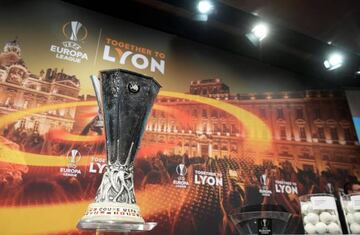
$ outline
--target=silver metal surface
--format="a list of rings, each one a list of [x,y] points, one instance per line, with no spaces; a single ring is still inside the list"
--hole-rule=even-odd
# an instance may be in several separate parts
[[[98,114],[94,121],[94,126],[97,127],[103,127],[103,117],[101,92],[100,89],[101,87],[99,79],[94,75],[91,75],[90,78],[91,79],[97,101],[98,107]]]
[[[119,163],[117,160],[115,163],[107,166],[107,170],[103,175],[102,181],[98,189],[97,194],[95,200],[97,202],[115,202],[134,203],[136,202],[134,193],[133,170],[133,165],[126,162],[123,164]]]
[[[101,120],[105,129],[107,165],[100,185],[97,191],[94,204],[100,207],[111,207],[111,203],[128,204],[128,208],[137,208],[134,190],[134,181],[133,177],[134,169],[134,160],[140,141],[145,129],[146,122],[157,94],[161,86],[152,78],[139,74],[124,70],[116,69],[118,70],[111,70],[101,71],[99,78],[92,76],[91,77],[99,107],[99,112],[102,116]],[[94,229],[102,231],[130,232],[143,231],[148,231],[155,227],[157,223],[144,223],[139,211],[138,214],[133,217],[119,215],[114,217],[108,216],[106,212],[102,215],[98,215],[100,219],[87,214],[83,218],[76,226],[81,229]],[[138,222],[128,222],[133,220]],[[127,208],[127,205],[121,206]]]
[[[153,228],[158,224],[154,222],[142,223],[122,223],[124,222],[119,223],[118,221],[80,221],[77,226],[79,229],[86,230],[96,230],[100,232],[140,232],[149,231],[153,229]]]
[[[96,93],[100,108],[102,112],[105,130],[107,158],[107,169],[103,176],[103,179],[97,193],[95,202],[111,202],[136,203],[134,191],[133,170],[133,164],[140,141],[143,134],[145,125],[160,86],[153,78],[123,70],[108,70],[106,71],[101,71],[99,80],[92,78]]]

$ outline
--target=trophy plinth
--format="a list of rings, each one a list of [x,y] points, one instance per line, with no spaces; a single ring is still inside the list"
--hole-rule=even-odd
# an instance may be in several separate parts
[[[106,232],[140,232],[149,231],[153,229],[158,223],[150,222],[145,223],[143,218],[141,217],[139,208],[136,204],[116,203],[91,203],[82,220],[78,223],[77,228],[85,230],[96,230]],[[100,214],[100,211],[104,211],[104,213]]]
[[[149,231],[153,229],[158,223],[151,222],[145,223],[143,218],[141,217],[139,208],[136,204],[118,203],[93,203],[89,205],[84,217],[78,224],[77,227],[84,230],[95,230],[113,232],[136,232]]]
[[[84,230],[96,230],[100,232],[120,232],[124,233],[131,232],[143,232],[150,231],[158,224],[154,222],[140,223],[127,223],[115,221],[109,220],[111,221],[89,221],[83,220],[85,221],[80,221],[78,225],[78,228]]]
[[[145,124],[157,94],[161,86],[152,78],[128,71],[124,70],[109,70],[100,72],[100,80],[93,76],[91,78],[94,86],[102,121],[105,128],[107,165],[100,185],[95,198],[95,202],[90,204],[85,214],[77,226],[79,229],[115,232],[134,232],[149,231],[155,227],[157,223],[151,222],[145,223],[141,215],[139,207],[136,204],[133,175],[134,171],[134,161],[137,149],[144,131]]]

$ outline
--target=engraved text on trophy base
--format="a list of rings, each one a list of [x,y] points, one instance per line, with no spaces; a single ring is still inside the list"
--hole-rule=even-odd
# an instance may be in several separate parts
[[[117,203],[106,203],[94,203],[90,204],[82,220],[87,221],[112,221],[134,223],[145,223],[141,216],[139,207],[135,204]]]

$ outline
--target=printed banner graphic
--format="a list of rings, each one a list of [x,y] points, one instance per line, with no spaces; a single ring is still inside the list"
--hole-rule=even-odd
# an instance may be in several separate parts
[[[120,68],[134,71],[154,77],[163,87],[152,110],[135,162],[135,185],[137,202],[146,221],[156,221],[158,225],[150,234],[187,235],[212,235],[239,234],[231,215],[234,210],[251,205],[279,205],[293,215],[287,227],[287,233],[303,232],[297,196],[340,189],[346,181],[358,179],[360,174],[359,145],[344,92],[339,90],[310,90],[297,84],[296,75],[263,65],[167,34],[110,18],[60,2],[34,1],[16,1],[1,8],[1,28],[0,43],[3,47],[0,56],[0,234],[87,234],[76,229],[76,225],[94,198],[106,165],[104,139],[104,130],[96,124],[98,108],[89,76],[105,69]],[[257,231],[271,235],[271,220],[258,220]],[[20,19],[15,14],[28,15]]]

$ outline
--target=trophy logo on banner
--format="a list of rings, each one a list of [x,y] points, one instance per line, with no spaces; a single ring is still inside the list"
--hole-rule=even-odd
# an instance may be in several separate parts
[[[181,163],[182,164],[177,165],[176,170],[177,174],[181,176],[185,176],[187,172],[187,170],[185,164]]]
[[[63,33],[66,38],[69,38],[69,40],[77,42],[85,40],[88,34],[87,29],[81,22],[77,21],[72,21],[65,23],[63,26]],[[80,31],[81,32],[81,36],[80,33]],[[80,35],[80,38],[79,36]]]
[[[72,149],[72,150],[68,152],[67,156],[68,162],[68,167],[72,168],[76,168],[77,165],[75,164],[80,161],[81,157],[81,156],[80,152],[76,149]]]
[[[95,198],[95,202],[90,204],[84,216],[76,226],[80,229],[92,229],[102,231],[130,232],[141,231],[149,231],[155,227],[157,223],[151,222],[145,223],[140,213],[140,209],[136,204],[134,188],[134,163],[135,157],[140,141],[145,129],[146,122],[157,94],[161,86],[152,78],[139,74],[124,70],[113,70],[101,71],[99,79],[94,76],[91,77],[94,86],[102,121],[105,129],[107,165],[100,185]]]
[[[260,181],[261,185],[265,190],[267,187],[267,176],[268,175],[264,174],[260,176]]]
[[[70,38],[70,40],[77,41],[78,41],[77,35],[79,30],[82,26],[82,24],[81,23],[76,21],[72,21],[71,24],[71,28],[72,32]]]

